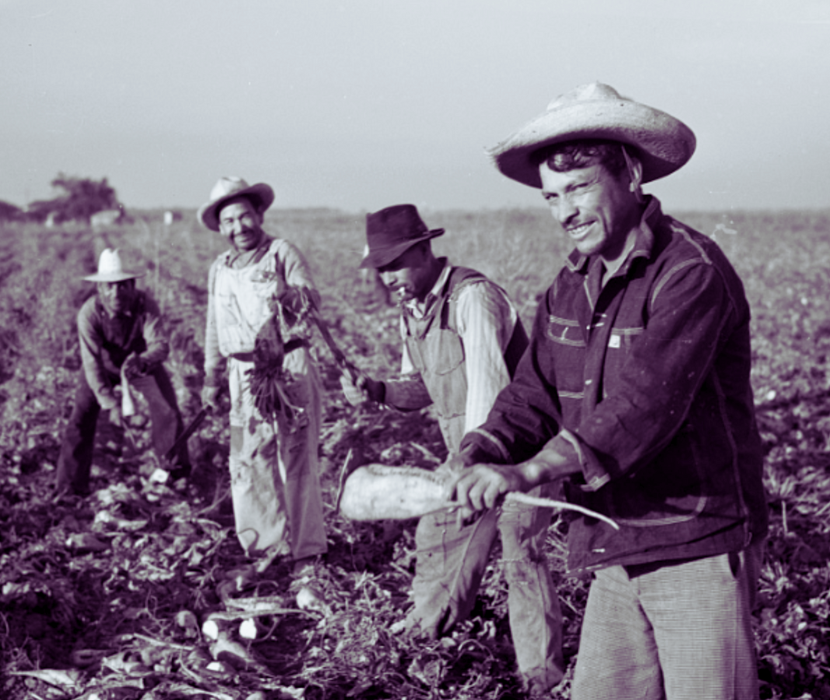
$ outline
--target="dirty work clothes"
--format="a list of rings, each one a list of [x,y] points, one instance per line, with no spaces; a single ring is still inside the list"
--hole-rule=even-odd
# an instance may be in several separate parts
[[[760,548],[754,546],[746,550],[657,567],[615,566],[597,571],[591,585],[583,623],[572,696],[573,700],[696,700],[703,698],[738,700],[758,700],[758,686],[750,612],[760,564]]]
[[[603,284],[602,259],[573,252],[539,305],[529,347],[516,372],[513,382],[500,394],[486,423],[464,437],[464,447],[478,449],[483,461],[520,463],[549,448],[571,461],[580,472],[569,480],[568,498],[617,521],[620,531],[589,517],[577,517],[569,527],[569,567],[572,571],[714,555],[739,550],[765,537],[768,517],[762,481],[762,451],[755,420],[751,385],[750,310],[740,278],[715,242],[663,213],[656,198],[649,198],[631,253],[616,273]]]
[[[112,387],[119,382],[120,368],[129,354],[137,354],[149,370],[163,362],[169,354],[169,344],[163,329],[158,306],[144,291],[136,291],[132,304],[125,312],[111,315],[104,307],[97,296],[90,297],[82,306],[77,317],[77,324],[83,369],[87,383],[95,395],[101,407],[107,410],[115,406],[117,402]]]
[[[739,276],[714,241],[661,212],[658,200],[649,197],[632,250],[620,268],[607,280],[602,259],[573,252],[540,303],[528,349],[510,385],[499,396],[485,424],[463,438],[464,449],[475,449],[481,462],[520,463],[534,456],[544,464],[547,452],[577,473],[566,481],[568,498],[617,521],[619,530],[593,518],[579,515],[570,523],[568,537],[570,571],[594,571],[577,664],[573,698],[686,697],[676,687],[696,697],[734,698],[748,663],[747,638],[750,622],[744,582],[734,581],[727,563],[765,537],[768,516],[762,480],[762,451],[755,421],[751,385],[750,310]],[[692,680],[684,663],[698,664],[709,682],[721,671],[710,661],[741,654],[740,671],[724,693]],[[663,676],[666,695],[654,688]]]
[[[86,373],[82,372],[79,377],[75,400],[75,405],[64,434],[56,473],[56,487],[58,492],[70,492],[82,495],[88,493],[97,421],[102,408],[88,383]],[[163,366],[158,365],[151,373],[143,377],[130,380],[131,390],[142,394],[148,403],[152,429],[152,444],[157,455],[161,457],[168,451],[183,428],[182,420],[177,406],[175,391]],[[190,466],[186,443],[179,448],[176,462],[183,475],[189,474]],[[111,384],[117,383],[118,377],[111,378]]]
[[[564,669],[561,647],[561,616],[556,593],[543,555],[545,536],[551,517],[551,510],[507,505],[501,512],[489,511],[459,528],[455,514],[438,513],[422,516],[416,531],[417,560],[413,589],[413,606],[404,623],[435,638],[447,632],[459,621],[465,619],[472,608],[496,537],[501,535],[505,575],[508,585],[508,606],[519,670],[525,682],[542,691],[560,682]],[[412,302],[404,309],[401,325],[404,348],[402,369],[403,381],[386,383],[386,402],[399,408],[416,408],[434,403],[444,439],[451,454],[456,453],[463,434],[484,421],[499,391],[507,385],[528,341],[517,313],[503,290],[476,271],[450,266],[443,258],[444,268],[424,303]]]
[[[228,364],[231,404],[231,441],[230,458],[231,488],[236,531],[241,545],[248,555],[263,552],[289,554],[298,559],[325,553],[327,549],[318,466],[318,445],[321,416],[321,382],[305,346],[287,354],[283,365],[291,374],[293,381],[286,391],[293,406],[303,409],[298,425],[291,429],[280,414],[276,422],[264,421],[254,405],[248,372],[254,363],[230,358]]]
[[[514,307],[503,290],[478,272],[448,264],[446,258],[438,258],[444,266],[432,290],[421,303],[416,300],[406,303],[401,317],[400,328],[403,343],[400,381],[385,382],[385,403],[401,410],[414,410],[434,404],[439,413],[443,435],[449,451],[456,452],[463,434],[481,424],[486,418],[500,390],[509,383],[512,370],[524,349],[520,344],[527,339]],[[511,355],[509,368],[504,356],[515,336],[515,349]]]
[[[56,476],[57,491],[71,491],[82,494],[88,491],[97,419],[101,409],[110,410],[119,404],[113,388],[120,384],[120,369],[128,355],[135,353],[147,369],[147,375],[130,381],[132,388],[143,394],[149,405],[154,449],[160,457],[170,448],[183,427],[174,389],[162,364],[169,354],[169,346],[163,330],[158,307],[144,291],[136,291],[130,308],[123,313],[109,314],[96,296],[90,297],[80,308],[77,319],[82,365],[73,411],[65,431]],[[179,468],[186,474],[191,470],[186,444],[179,449],[176,459]]]
[[[559,602],[544,553],[546,536],[551,520],[551,510],[507,502],[502,508],[484,511],[476,520],[459,528],[455,512],[449,511],[422,517],[416,531],[417,565],[413,588],[414,607],[407,619],[407,625],[419,627],[434,638],[446,633],[459,621],[465,619],[472,609],[496,536],[501,536],[504,573],[508,588],[508,607],[510,627],[519,670],[524,681],[534,689],[542,691],[552,688],[562,680],[565,668],[562,650],[562,623]],[[549,496],[552,489],[546,486],[544,491],[536,489],[531,494]]]
[[[251,555],[267,550],[291,554],[296,559],[323,553],[327,549],[317,462],[320,416],[320,381],[306,348],[300,347],[285,355],[284,368],[292,374],[295,383],[288,389],[292,400],[305,409],[306,422],[292,433],[280,419],[276,424],[264,420],[254,406],[247,370],[253,366],[252,355],[257,335],[272,316],[276,299],[289,288],[306,289],[315,303],[319,300],[307,263],[298,249],[288,241],[266,237],[256,250],[238,257],[234,249],[223,253],[212,264],[209,275],[205,355],[205,384],[216,386],[222,365],[226,357],[231,399],[231,456],[232,493],[237,532],[242,548]]]

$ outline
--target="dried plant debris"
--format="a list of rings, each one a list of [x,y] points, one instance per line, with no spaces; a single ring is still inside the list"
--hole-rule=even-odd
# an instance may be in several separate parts
[[[189,479],[158,478],[169,466],[150,449],[150,427],[141,395],[125,431],[99,424],[90,497],[54,500],[52,487],[63,427],[71,410],[80,363],[74,316],[90,290],[79,279],[94,267],[92,232],[33,229],[13,232],[0,276],[0,647],[3,657],[0,696],[9,700],[75,698],[87,700],[268,700],[344,698],[474,699],[527,698],[515,673],[501,562],[494,551],[473,613],[446,638],[434,641],[396,632],[410,605],[415,521],[353,522],[338,515],[336,504],[341,478],[367,463],[435,470],[447,453],[429,410],[405,414],[370,406],[352,408],[342,396],[338,379],[344,368],[317,330],[307,297],[288,298],[264,348],[261,382],[270,389],[276,381],[290,398],[290,381],[278,375],[285,343],[308,339],[326,389],[320,455],[329,546],[326,562],[296,579],[284,557],[246,560],[234,534],[227,465],[229,430],[226,412],[210,414],[188,441],[195,470]],[[683,218],[701,231],[737,230],[738,234],[717,238],[742,275],[753,310],[753,382],[764,449],[771,521],[754,623],[762,698],[830,698],[830,403],[830,383],[826,371],[830,342],[825,301],[830,295],[830,216],[790,214],[698,214]],[[353,243],[362,218],[337,212],[280,212],[280,234],[298,242],[312,265],[322,298],[319,314],[335,342],[359,369],[378,379],[391,378],[400,366],[398,310],[368,298],[356,279],[360,248]],[[509,291],[525,320],[532,319],[537,300],[568,251],[551,237],[542,212],[492,211],[486,217],[447,213],[447,254],[459,263],[484,269]],[[184,219],[167,227],[154,291],[170,332],[171,355],[167,363],[186,424],[199,414],[205,305],[204,279],[221,241],[196,233]],[[567,518],[556,518],[549,532],[547,554],[562,605],[568,675],[550,697],[567,699],[588,583],[565,576]],[[123,226],[111,244],[125,249],[137,266],[154,246],[151,225]],[[263,413],[283,410],[282,394],[269,394]]]

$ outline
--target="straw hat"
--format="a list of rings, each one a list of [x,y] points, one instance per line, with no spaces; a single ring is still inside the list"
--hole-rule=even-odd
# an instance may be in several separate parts
[[[198,216],[202,223],[208,228],[214,231],[219,231],[218,211],[224,203],[233,198],[241,196],[247,196],[259,203],[257,210],[259,214],[264,213],[271,205],[275,198],[273,189],[264,182],[249,186],[244,179],[234,176],[228,177],[221,177],[211,190],[209,201],[199,209]]]
[[[596,82],[580,86],[552,100],[544,113],[535,118],[489,152],[499,170],[507,176],[524,184],[538,188],[542,185],[534,152],[552,144],[580,139],[604,139],[617,141],[636,147],[636,155],[643,165],[643,182],[652,181],[670,174],[684,165],[692,156],[696,143],[694,134],[684,123],[665,113],[622,96],[613,88],[603,83]]]
[[[411,204],[390,206],[375,213],[366,214],[368,254],[365,255],[360,267],[382,267],[392,262],[410,248],[420,242],[442,235],[445,229],[429,230],[421,218],[415,206]]]
[[[145,273],[133,272],[123,269],[121,258],[117,249],[113,249],[107,248],[102,251],[99,258],[98,271],[95,275],[84,276],[84,280],[96,282],[116,282],[144,276]]]

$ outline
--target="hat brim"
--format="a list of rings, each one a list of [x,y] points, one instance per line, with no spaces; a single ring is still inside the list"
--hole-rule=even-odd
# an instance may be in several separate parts
[[[613,100],[594,100],[584,101],[544,113],[524,126],[506,140],[488,151],[497,168],[506,176],[531,187],[541,188],[542,184],[535,152],[553,144],[580,139],[603,139],[621,142],[636,149],[635,155],[643,165],[643,183],[659,179],[679,169],[690,159],[695,150],[696,140],[692,131],[684,123],[661,111],[626,99]]]
[[[274,192],[270,185],[263,183],[256,184],[228,194],[216,200],[204,204],[198,211],[198,217],[205,227],[214,231],[219,231],[218,211],[227,201],[244,196],[252,196],[257,198],[261,203],[259,210],[260,215],[264,212],[273,204],[275,197]]]
[[[83,277],[83,280],[95,282],[115,282],[142,277],[146,274],[127,271],[120,271],[122,272],[100,273]]]
[[[428,230],[424,235],[417,238],[404,241],[392,246],[384,247],[377,247],[371,250],[361,263],[359,268],[379,268],[388,265],[399,257],[412,247],[423,241],[428,240],[443,235],[445,231],[443,228]]]

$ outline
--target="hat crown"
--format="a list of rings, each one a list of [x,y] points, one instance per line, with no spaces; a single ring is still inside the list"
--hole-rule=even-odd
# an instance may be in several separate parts
[[[416,207],[410,203],[388,207],[374,213],[367,214],[366,219],[368,254],[364,256],[361,266],[381,267],[390,263],[411,247],[420,242],[443,234],[443,229],[430,230],[421,218]]]
[[[88,281],[99,282],[118,282],[143,276],[144,273],[125,270],[118,249],[106,248],[100,253],[98,264],[98,270],[96,274],[87,276],[83,278]]]
[[[367,214],[367,237],[371,248],[372,238],[383,239],[393,243],[422,237],[429,230],[413,204],[391,206],[374,213]]]
[[[211,202],[227,197],[248,188],[248,184],[243,178],[235,176],[224,176],[219,179],[210,192],[209,198]]]
[[[98,271],[98,275],[105,275],[124,272],[121,257],[118,249],[111,249],[107,248],[102,251],[99,258]]]
[[[567,92],[552,99],[547,106],[547,110],[550,111],[569,106],[575,103],[586,102],[627,100],[627,98],[622,97],[614,88],[606,84],[599,82],[594,82],[581,85]]]

